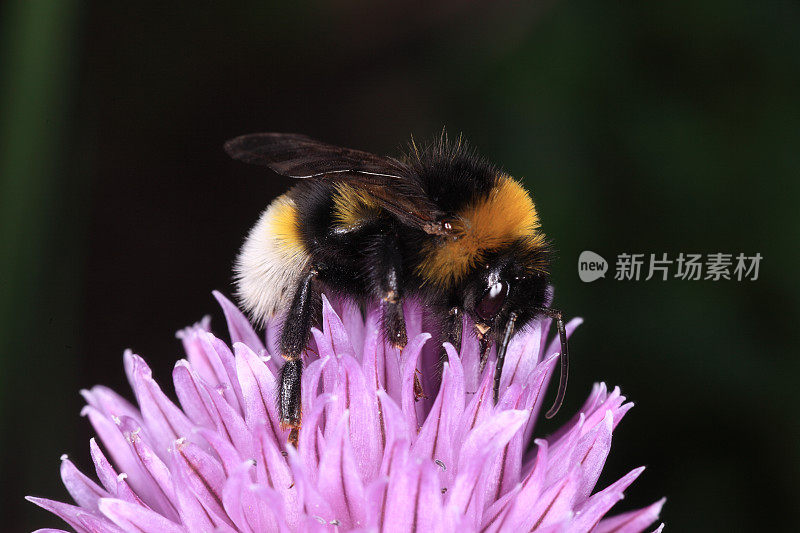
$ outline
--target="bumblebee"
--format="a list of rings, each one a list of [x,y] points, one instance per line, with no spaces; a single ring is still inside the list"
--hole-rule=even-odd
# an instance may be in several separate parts
[[[505,354],[512,335],[534,320],[546,316],[555,319],[561,342],[561,375],[556,400],[546,416],[553,417],[564,399],[568,373],[568,347],[561,312],[548,307],[551,247],[541,229],[533,199],[518,181],[498,169],[461,142],[449,143],[445,137],[420,150],[412,141],[408,155],[392,158],[327,144],[299,134],[260,133],[236,137],[225,144],[225,151],[236,160],[268,167],[272,172],[299,180],[292,188],[269,205],[249,233],[235,263],[235,278],[239,300],[258,322],[277,315],[286,316],[279,340],[284,363],[280,373],[278,397],[281,424],[290,430],[289,441],[296,444],[301,420],[301,353],[309,342],[311,328],[321,321],[321,292],[343,295],[360,303],[381,302],[383,335],[395,346],[402,349],[407,341],[402,305],[404,298],[418,299],[441,324],[441,340],[460,347],[464,313],[471,319],[480,347],[482,370],[493,344],[498,346],[492,398],[497,402]]]

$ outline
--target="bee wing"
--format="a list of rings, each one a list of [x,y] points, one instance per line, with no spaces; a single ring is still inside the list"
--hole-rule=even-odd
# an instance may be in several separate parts
[[[417,182],[409,177],[407,167],[397,160],[357,150],[330,145],[299,134],[259,133],[237,137],[225,143],[225,150],[233,158],[247,163],[265,166],[283,176],[299,179],[337,180],[346,182],[366,191],[385,209],[401,221],[431,234],[446,234],[442,221],[443,213],[428,198]]]

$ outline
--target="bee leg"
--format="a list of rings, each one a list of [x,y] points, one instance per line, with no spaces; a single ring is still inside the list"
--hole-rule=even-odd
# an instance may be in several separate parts
[[[280,421],[282,427],[290,430],[288,442],[296,447],[302,418],[301,401],[301,380],[303,368],[301,353],[308,343],[310,336],[310,331],[315,318],[319,314],[320,300],[315,282],[317,273],[316,269],[311,269],[303,277],[297,287],[282,330],[280,342],[281,352],[286,362],[280,371],[278,402]]]
[[[401,350],[407,345],[408,339],[402,305],[401,294],[398,282],[399,274],[399,254],[396,254],[397,264],[388,266],[385,271],[381,281],[381,294],[384,332],[387,339],[396,349]],[[419,376],[418,369],[414,375],[414,390],[415,402],[426,397]]]
[[[442,343],[449,342],[456,350],[460,352],[463,326],[463,314],[461,310],[457,305],[450,308],[450,309],[444,322],[442,330]],[[440,354],[440,363],[442,364],[448,360],[447,351],[442,347]]]
[[[389,229],[378,236],[378,241],[372,249],[376,251],[370,259],[372,266],[370,271],[372,280],[373,290],[381,298],[383,329],[386,339],[397,349],[402,350],[408,343],[407,333],[402,304],[402,293],[400,285],[402,274],[402,257],[398,245],[396,232]],[[425,397],[423,388],[419,376],[415,372],[414,379],[414,392],[416,401]]]
[[[391,290],[386,292],[382,298],[383,314],[383,326],[387,340],[397,349],[403,349],[406,345],[408,341],[407,334],[403,312],[402,303],[399,297],[399,292],[395,290]]]
[[[479,335],[479,349],[480,357],[479,370],[479,374],[482,374],[486,365],[492,344],[489,334]]]
[[[395,347],[399,349],[404,348],[408,341],[402,305],[402,292],[400,287],[402,258],[397,241],[397,236],[393,231],[388,230],[377,236],[378,240],[373,247],[374,252],[369,259],[370,263],[369,269],[372,285],[372,292],[381,299],[384,333],[387,340]]]
[[[497,352],[497,358],[494,376],[493,391],[493,401],[495,405],[498,403],[499,397],[499,391],[505,355],[512,335],[513,335],[515,327],[515,323],[518,317],[516,313],[512,312],[509,317],[500,345]]]
[[[413,386],[414,398],[415,402],[418,402],[419,400],[424,398],[427,399],[428,397],[425,393],[420,379],[421,373],[419,369],[415,369],[414,382]]]

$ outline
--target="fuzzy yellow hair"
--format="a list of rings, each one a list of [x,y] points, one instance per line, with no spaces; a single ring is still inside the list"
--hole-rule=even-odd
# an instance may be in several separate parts
[[[545,246],[545,236],[537,231],[540,225],[537,212],[530,196],[519,182],[508,176],[499,176],[495,185],[487,195],[476,198],[467,206],[458,212],[454,223],[455,231],[454,238],[430,244],[424,250],[425,257],[418,267],[418,273],[429,283],[445,287],[461,281],[481,260],[486,252],[503,248],[520,239],[526,248],[534,249]]]
[[[333,198],[333,217],[337,226],[344,228],[348,228],[357,226],[378,213],[380,209],[376,200],[365,191],[357,188],[345,183],[338,183]]]

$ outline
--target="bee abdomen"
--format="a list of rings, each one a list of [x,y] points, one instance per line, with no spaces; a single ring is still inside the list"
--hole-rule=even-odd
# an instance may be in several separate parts
[[[302,238],[296,205],[290,197],[285,194],[273,201],[263,213],[248,235],[235,264],[235,275],[238,295],[243,305],[257,321],[261,322],[283,311],[290,301],[298,280],[309,264],[310,256]]]

